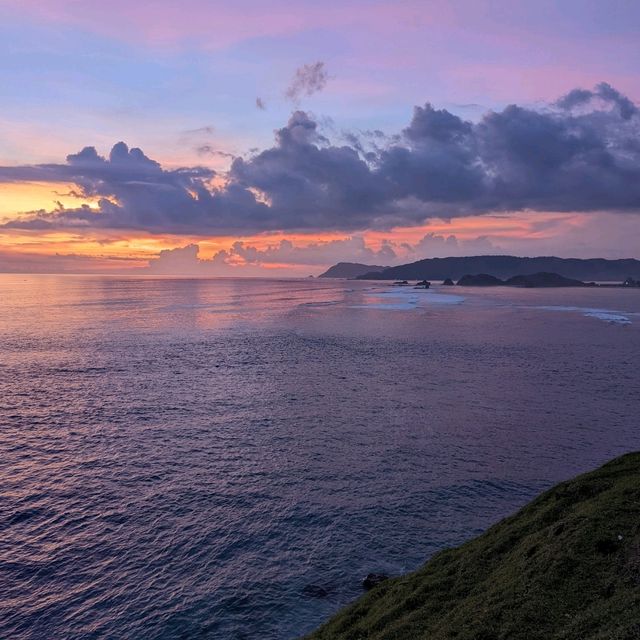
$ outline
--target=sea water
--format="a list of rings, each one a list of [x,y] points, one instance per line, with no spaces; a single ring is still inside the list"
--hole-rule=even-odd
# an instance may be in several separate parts
[[[15,640],[118,638],[153,640],[174,638],[291,639],[308,632],[361,593],[361,579],[370,571],[398,574],[417,568],[437,550],[468,540],[549,486],[640,446],[640,289],[470,289],[437,286],[429,291],[391,287],[386,283],[320,280],[250,280],[0,275],[0,637]]]

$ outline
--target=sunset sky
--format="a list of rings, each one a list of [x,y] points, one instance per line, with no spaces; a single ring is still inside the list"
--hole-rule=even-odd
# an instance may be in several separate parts
[[[427,257],[495,253],[589,257],[640,257],[640,3],[634,0],[492,1],[488,0],[312,1],[198,0],[139,2],[127,0],[0,0],[0,272],[145,273],[216,275],[316,275],[338,260],[394,265]]]

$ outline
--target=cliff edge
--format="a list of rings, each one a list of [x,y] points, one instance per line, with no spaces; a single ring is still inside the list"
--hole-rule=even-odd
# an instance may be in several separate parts
[[[441,551],[415,573],[382,582],[309,636],[307,640],[450,640],[640,640],[640,453],[631,453],[610,462],[597,470],[560,484],[543,494],[512,516],[500,522],[480,536],[457,548]]]

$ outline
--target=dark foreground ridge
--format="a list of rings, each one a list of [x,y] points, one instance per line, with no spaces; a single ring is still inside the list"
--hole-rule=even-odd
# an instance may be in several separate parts
[[[308,640],[450,640],[638,640],[640,636],[640,453],[636,452],[617,458],[597,470],[560,484],[540,496],[517,513],[495,525],[482,535],[459,547],[438,553],[424,567],[409,575],[384,581],[309,636]]]

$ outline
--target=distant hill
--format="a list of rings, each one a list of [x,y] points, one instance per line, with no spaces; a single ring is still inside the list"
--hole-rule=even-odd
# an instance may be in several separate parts
[[[484,287],[489,286],[494,286],[505,285],[504,281],[492,275],[482,273],[484,274],[469,274],[462,277],[456,284],[460,286],[480,286]]]
[[[575,279],[567,278],[556,273],[543,272],[527,275],[519,275],[508,279],[504,285],[529,288],[544,287],[577,287],[588,286],[588,283]]]
[[[640,279],[640,260],[632,259],[609,260],[600,258],[582,259],[551,257],[540,257],[530,258],[500,255],[487,256],[432,258],[394,267],[390,267],[383,270],[367,273],[355,277],[362,279],[383,279],[387,280],[416,279],[443,280],[447,278],[458,280],[467,274],[487,274],[504,280],[519,275],[528,275],[543,272],[552,272],[567,278],[589,281],[610,281],[621,282],[630,277]]]
[[[567,278],[556,273],[541,272],[536,274],[520,275],[514,276],[505,281],[488,274],[472,274],[463,276],[457,283],[460,286],[509,286],[530,288],[549,287],[581,287],[588,286],[588,284],[576,279]]]
[[[356,278],[368,273],[378,273],[389,268],[384,266],[368,265],[358,263],[340,262],[330,268],[325,272],[318,276],[322,278]]]
[[[595,471],[558,485],[476,538],[457,548],[441,551],[415,573],[383,581],[354,603],[344,609],[317,631],[307,636],[308,640],[427,640],[636,640],[640,634],[640,453],[632,453],[617,459]]]

